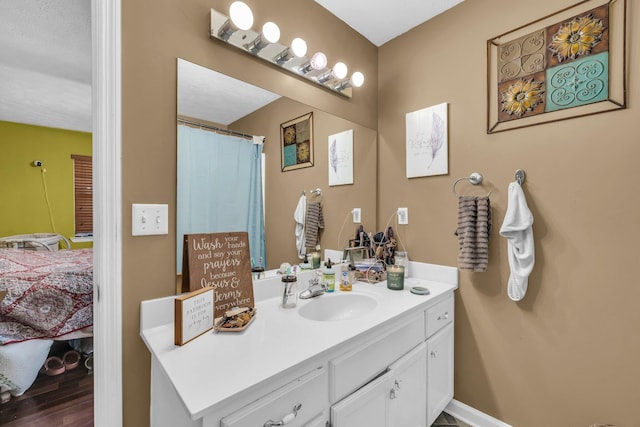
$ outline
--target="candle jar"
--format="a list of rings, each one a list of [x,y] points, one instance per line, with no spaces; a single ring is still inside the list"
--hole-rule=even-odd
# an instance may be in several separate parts
[[[311,255],[312,263],[312,267],[313,269],[317,269],[320,268],[320,261],[321,261],[319,252],[313,252]]]
[[[388,289],[393,290],[404,290],[404,267],[400,265],[394,265],[387,268],[387,285]]]
[[[292,308],[296,307],[297,303],[297,277],[294,275],[284,275],[281,279],[283,292],[282,296],[282,300],[281,304],[282,308]]]

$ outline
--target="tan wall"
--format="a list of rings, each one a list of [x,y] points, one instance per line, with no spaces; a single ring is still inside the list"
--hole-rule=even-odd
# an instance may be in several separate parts
[[[125,426],[143,426],[149,423],[149,388],[150,356],[139,336],[139,309],[140,301],[173,294],[175,287],[175,218],[171,215],[169,236],[131,237],[131,203],[169,203],[169,212],[175,212],[176,182],[176,60],[180,57],[241,79],[372,128],[377,126],[377,49],[311,0],[289,0],[249,1],[258,23],[273,19],[281,26],[284,40],[289,40],[295,36],[305,37],[311,50],[323,49],[330,59],[342,58],[358,65],[368,80],[351,100],[336,95],[283,72],[260,61],[208,38],[210,7],[226,11],[231,1],[179,0],[159,2],[139,0],[122,2],[122,60],[123,114],[122,120],[123,234],[123,396]],[[313,25],[308,24],[312,15]]]
[[[489,269],[484,273],[461,273],[456,305],[455,398],[517,427],[561,426],[588,426],[596,422],[627,426],[639,426],[638,395],[640,336],[636,330],[640,322],[640,310],[636,309],[640,295],[637,277],[640,206],[636,172],[640,156],[638,110],[640,87],[638,80],[640,30],[631,24],[628,41],[630,55],[628,109],[490,135],[486,135],[486,40],[577,2],[573,0],[543,0],[535,2],[466,1],[452,10],[385,45],[379,51],[379,222],[400,206],[409,206],[410,225],[401,231],[411,259],[447,265],[457,264],[456,200],[451,191],[454,180],[475,171],[485,174],[484,190],[490,191],[494,225],[491,235]],[[505,240],[497,234],[505,214],[507,187],[519,167],[526,171],[525,193],[535,218],[536,263],[525,299],[517,304],[507,298],[506,285],[509,273]],[[449,102],[449,176],[405,179],[405,113],[444,102]],[[640,9],[635,1],[630,1],[630,23],[640,22]],[[466,185],[457,187],[463,192],[479,191]]]
[[[326,249],[342,249],[355,234],[355,229],[350,212],[355,206],[362,209],[362,225],[371,232],[376,224],[376,177],[377,133],[373,130],[286,98],[281,98],[243,119],[231,124],[229,128],[247,133],[265,135],[264,151],[266,159],[265,178],[265,205],[266,210],[265,227],[268,269],[276,268],[283,262],[298,263],[294,234],[295,226],[293,214],[302,191],[306,192],[308,203],[319,199],[311,196],[310,189],[321,188],[325,227],[321,234],[321,248]],[[281,171],[280,124],[301,116],[313,111],[314,141],[314,167],[284,172]],[[328,187],[328,136],[350,129],[354,130],[354,184]]]

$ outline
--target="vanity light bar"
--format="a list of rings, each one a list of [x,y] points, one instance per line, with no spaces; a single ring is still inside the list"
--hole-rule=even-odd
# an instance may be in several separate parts
[[[283,69],[348,98],[352,98],[352,87],[361,87],[364,82],[364,77],[362,73],[356,71],[351,77],[347,76],[347,66],[342,62],[338,62],[331,68],[327,68],[327,57],[321,52],[315,52],[310,58],[306,57],[307,51],[306,42],[300,38],[295,38],[292,42],[290,47],[279,42],[280,31],[276,23],[269,22],[264,25],[261,32],[252,31],[253,15],[250,8],[243,2],[237,1],[231,4],[229,16],[212,9],[210,18],[211,22],[210,37],[221,41]]]

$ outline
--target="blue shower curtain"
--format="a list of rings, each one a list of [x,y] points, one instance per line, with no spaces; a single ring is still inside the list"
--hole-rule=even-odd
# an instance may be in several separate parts
[[[177,208],[177,271],[182,272],[183,239],[185,234],[242,231],[248,232],[251,256],[257,263],[261,258],[263,267],[266,263],[262,183],[262,170],[261,157],[263,145],[245,139],[181,125],[178,125]]]

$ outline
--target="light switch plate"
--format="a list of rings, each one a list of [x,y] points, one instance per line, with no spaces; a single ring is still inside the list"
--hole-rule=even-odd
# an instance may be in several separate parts
[[[408,223],[408,208],[404,207],[400,208],[399,207],[397,211],[398,223],[400,225],[407,225]]]
[[[151,235],[164,235],[168,234],[168,204],[132,204],[132,236]]]
[[[352,211],[353,223],[361,223],[361,208],[354,208]]]

